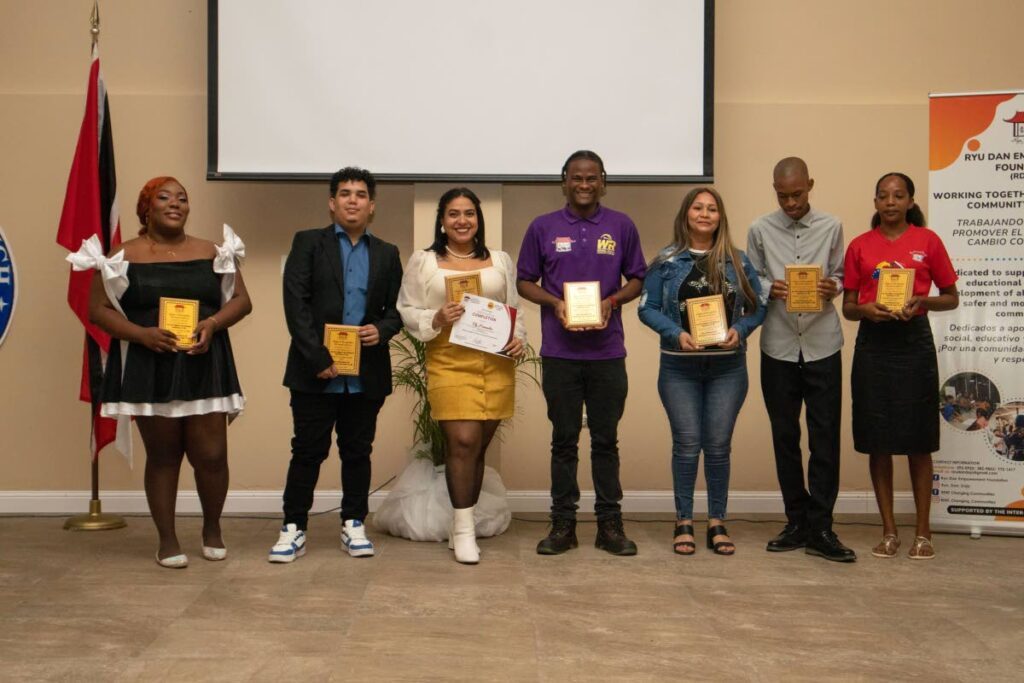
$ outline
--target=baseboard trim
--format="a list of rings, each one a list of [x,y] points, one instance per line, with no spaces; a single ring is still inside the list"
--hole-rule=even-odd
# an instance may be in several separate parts
[[[90,491],[0,491],[0,515],[73,515],[87,513]],[[279,514],[281,509],[281,490],[276,490],[229,491],[224,510],[225,514]],[[734,516],[745,514],[782,514],[784,510],[782,498],[778,492],[756,491],[731,491],[729,495],[729,513]],[[674,513],[672,491],[625,491],[622,504],[625,513]],[[104,512],[122,514],[149,514],[144,491],[101,491]],[[548,511],[550,504],[550,492],[541,490],[511,490],[506,493],[513,513],[530,512],[542,513]],[[840,514],[868,514],[877,513],[873,492],[840,492],[834,511]],[[313,512],[322,512],[338,506],[341,492],[337,490],[322,490],[315,493]],[[177,512],[184,514],[199,514],[201,510],[196,491],[183,490],[178,495]],[[894,501],[896,513],[912,513],[914,509],[912,494],[908,492],[896,492]],[[581,492],[580,511],[592,511],[595,497],[592,491]],[[697,491],[694,502],[695,513],[707,513],[707,493]],[[370,510],[375,511],[388,493],[379,491],[370,497]]]

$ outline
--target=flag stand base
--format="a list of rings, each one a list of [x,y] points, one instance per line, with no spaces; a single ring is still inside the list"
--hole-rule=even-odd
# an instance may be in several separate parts
[[[122,528],[126,526],[125,518],[115,515],[102,513],[102,502],[97,499],[91,499],[89,505],[89,514],[67,518],[63,529],[70,530],[91,531],[112,530]]]

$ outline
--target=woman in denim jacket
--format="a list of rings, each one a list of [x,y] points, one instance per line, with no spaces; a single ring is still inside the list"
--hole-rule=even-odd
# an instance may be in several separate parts
[[[687,556],[696,551],[692,514],[694,489],[700,452],[704,451],[704,468],[708,489],[708,513],[707,546],[719,555],[732,555],[736,550],[724,525],[728,493],[731,441],[736,418],[747,393],[748,381],[745,358],[746,338],[764,319],[766,311],[757,274],[744,253],[732,246],[722,197],[712,188],[700,187],[688,192],[675,220],[674,242],[660,252],[652,263],[645,279],[639,309],[639,319],[661,336],[661,356],[658,389],[672,429],[672,468],[677,522],[674,532],[674,551]],[[688,299],[722,293],[726,303],[728,334],[724,342],[714,346],[698,347],[691,337],[686,309]]]

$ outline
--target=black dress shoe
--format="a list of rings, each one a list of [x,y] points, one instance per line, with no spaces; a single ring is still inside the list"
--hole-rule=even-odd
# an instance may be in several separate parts
[[[779,535],[769,541],[767,545],[766,550],[770,552],[778,552],[791,551],[805,546],[807,539],[807,532],[806,528],[796,524],[787,524]]]
[[[816,555],[832,561],[841,562],[856,562],[855,552],[842,544],[837,537],[835,533],[830,530],[822,530],[809,533],[806,542],[806,553],[810,555]]]
[[[557,518],[552,520],[551,529],[547,537],[539,542],[536,550],[539,555],[555,555],[563,553],[578,546],[578,540],[575,532],[576,528],[576,520],[562,519]]]
[[[621,517],[617,517],[612,519],[598,520],[598,529],[595,541],[595,546],[617,556],[632,556],[637,554],[637,545],[625,536]]]

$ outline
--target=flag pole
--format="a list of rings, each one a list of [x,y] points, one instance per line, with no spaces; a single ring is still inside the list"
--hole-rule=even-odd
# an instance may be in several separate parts
[[[120,516],[102,512],[102,503],[99,497],[99,463],[98,453],[92,460],[91,472],[92,486],[91,498],[89,504],[89,510],[87,514],[70,517],[64,522],[64,529],[76,531],[95,531],[119,529],[126,526],[126,520]]]
[[[126,522],[123,517],[102,512],[102,503],[99,496],[99,451],[93,454],[91,466],[91,496],[88,513],[68,518],[63,525],[65,530],[86,531],[112,530],[126,527]],[[94,0],[93,8],[90,16],[92,47],[94,50],[98,43],[100,27],[98,0]]]

